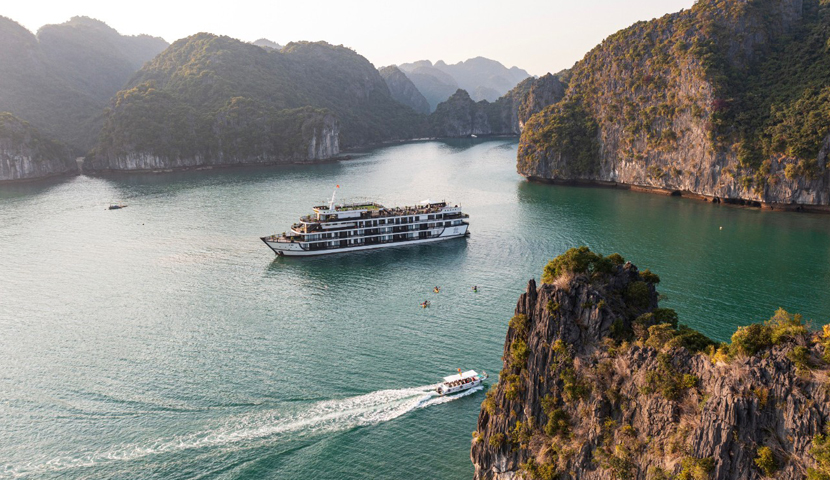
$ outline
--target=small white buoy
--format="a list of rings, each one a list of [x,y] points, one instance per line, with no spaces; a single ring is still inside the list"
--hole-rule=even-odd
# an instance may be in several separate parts
[[[721,230],[724,228],[721,226],[718,228]]]

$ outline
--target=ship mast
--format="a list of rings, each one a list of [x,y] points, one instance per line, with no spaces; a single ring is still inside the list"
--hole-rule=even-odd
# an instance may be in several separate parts
[[[329,210],[332,210],[334,202],[337,189],[339,189],[339,183],[334,190],[332,196],[332,197],[329,203]]]

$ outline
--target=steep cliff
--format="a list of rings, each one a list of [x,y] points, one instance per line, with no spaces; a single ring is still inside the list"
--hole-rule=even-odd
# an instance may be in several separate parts
[[[394,65],[381,68],[379,72],[388,86],[393,99],[402,104],[412,108],[415,112],[423,114],[429,114],[431,109],[427,100],[407,76]]]
[[[250,99],[235,97],[210,115],[200,115],[197,110],[174,97],[147,84],[142,84],[133,89],[121,92],[114,99],[109,121],[105,125],[98,148],[85,161],[84,170],[88,172],[122,170],[144,171],[244,164],[267,164],[296,163],[330,159],[340,152],[340,128],[338,119],[328,111],[309,107],[283,110],[268,109]]]
[[[626,262],[618,255],[599,257],[584,247],[571,250],[546,265],[541,286],[531,280],[509,324],[504,349],[504,369],[483,403],[471,451],[476,479],[759,479],[765,477],[827,479],[830,472],[830,441],[824,433],[830,412],[828,380],[830,353],[830,327],[820,334],[811,332],[800,317],[780,310],[768,322],[738,329],[730,344],[716,344],[698,332],[679,324],[676,312],[658,307],[657,275]]]
[[[542,102],[549,97],[541,98],[538,94],[535,98],[530,96],[537,84],[541,79],[528,78],[494,102],[483,100],[475,102],[465,90],[460,89],[447,100],[439,104],[435,111],[428,118],[430,130],[430,135],[438,137],[459,137],[473,135],[518,135],[522,128],[522,109],[530,109],[533,102]]]
[[[341,146],[345,148],[419,136],[424,118],[393,99],[385,82],[371,63],[350,49],[321,42],[293,42],[280,49],[266,49],[230,38],[201,33],[176,42],[137,73],[126,88],[114,97],[106,114],[101,136],[86,170],[169,168],[242,163],[273,163],[323,160],[339,154]]]
[[[518,127],[517,131],[520,132],[529,119],[549,106],[557,103],[564,98],[566,86],[559,77],[549,73],[536,79],[527,79],[530,83],[523,94],[516,113]]]
[[[53,176],[74,174],[78,173],[77,164],[66,147],[45,137],[36,128],[6,112],[0,112],[0,182],[32,179]]]
[[[607,38],[573,67],[564,101],[533,116],[524,129],[518,157],[518,171],[529,178],[559,181],[604,181],[693,193],[721,199],[776,204],[830,205],[830,177],[825,164],[830,141],[829,98],[830,61],[823,52],[830,35],[830,5],[816,0],[700,0],[692,8],[648,22],[640,22]]]

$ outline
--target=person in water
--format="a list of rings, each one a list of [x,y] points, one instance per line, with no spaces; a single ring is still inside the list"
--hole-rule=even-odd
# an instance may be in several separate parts
[[[477,293],[478,289],[477,286],[474,286],[473,289],[473,291]]]

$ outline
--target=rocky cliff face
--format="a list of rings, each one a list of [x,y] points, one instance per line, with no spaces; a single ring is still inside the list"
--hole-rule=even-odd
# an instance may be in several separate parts
[[[518,172],[532,179],[560,181],[603,181],[692,193],[728,200],[776,204],[830,205],[830,175],[826,167],[826,146],[830,140],[830,125],[805,119],[820,118],[819,89],[796,78],[813,78],[805,72],[827,76],[825,60],[786,58],[785,51],[814,50],[810,42],[827,40],[828,7],[809,0],[702,0],[689,10],[634,25],[608,38],[574,66],[564,101],[533,116],[524,130],[518,157]],[[794,86],[768,86],[777,79],[768,78],[778,67]]]
[[[147,124],[130,124],[131,128],[121,128],[110,123],[99,147],[84,163],[84,172],[123,171],[151,171],[249,164],[270,164],[300,163],[326,160],[340,154],[340,124],[338,119],[328,111],[306,108],[273,112],[248,99],[236,98],[217,112],[209,125],[200,125],[196,116],[188,111],[180,116],[161,119],[144,117]],[[180,107],[170,98],[162,95],[149,103],[167,102],[175,107]],[[132,108],[129,99],[123,99],[121,108]],[[150,131],[153,136],[146,138],[136,135],[140,132]],[[144,97],[158,95],[144,91]]]
[[[77,174],[78,170],[77,164],[66,147],[56,142],[51,141],[42,136],[35,128],[8,113],[0,113],[0,182],[22,180],[28,180],[53,176]]]
[[[412,82],[403,72],[393,65],[381,68],[379,72],[385,81],[393,98],[398,102],[411,108],[418,113],[425,114],[429,114],[431,110],[429,103],[426,99]]]
[[[730,345],[715,346],[707,337],[678,324],[674,311],[658,308],[657,276],[612,256],[588,266],[583,256],[571,254],[556,277],[539,286],[532,280],[519,300],[505,340],[503,371],[482,405],[471,453],[476,479],[670,479],[757,479],[773,476],[780,479],[823,478],[828,473],[827,438],[822,435],[830,413],[830,396],[827,389],[828,331],[821,335],[809,332],[800,317],[780,311],[766,324],[739,329]]]
[[[430,135],[441,137],[456,137],[474,135],[520,135],[527,116],[531,115],[535,109],[540,109],[561,99],[561,82],[549,75],[538,79],[527,78],[493,103],[483,100],[475,102],[465,90],[460,89],[446,101],[439,104],[435,111],[429,116]]]
[[[517,131],[520,132],[530,117],[551,105],[557,103],[564,98],[566,85],[558,77],[549,73],[537,79],[532,79],[518,106],[516,114],[518,125]]]

